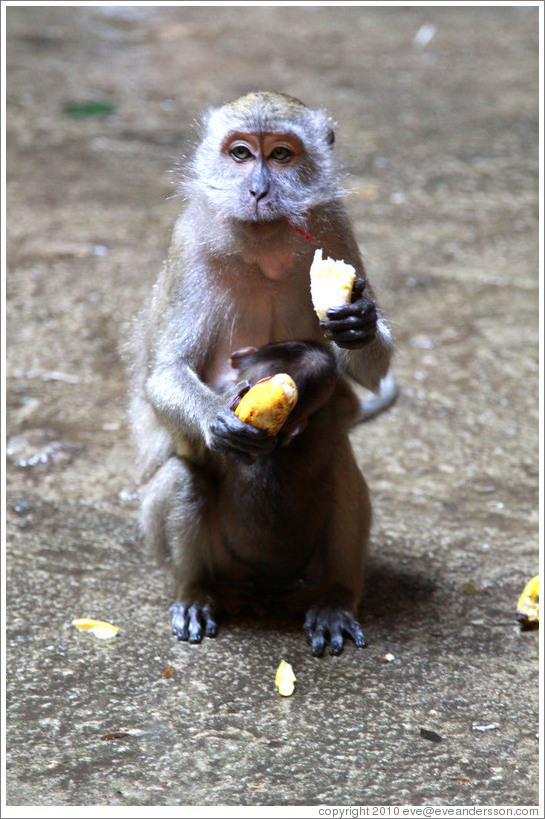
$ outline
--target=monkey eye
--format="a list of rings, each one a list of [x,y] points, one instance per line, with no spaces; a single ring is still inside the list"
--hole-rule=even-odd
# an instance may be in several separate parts
[[[290,160],[294,155],[292,151],[288,148],[284,146],[280,145],[277,146],[271,151],[270,156],[273,160],[280,162],[286,162]]]
[[[236,145],[231,149],[230,154],[235,160],[240,162],[245,161],[249,159],[253,156],[249,148],[246,145],[240,144]]]

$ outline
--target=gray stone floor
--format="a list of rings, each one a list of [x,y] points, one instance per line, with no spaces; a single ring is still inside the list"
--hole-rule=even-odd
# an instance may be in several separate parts
[[[513,617],[518,596],[538,564],[538,12],[528,7],[266,7],[12,7],[7,9],[7,635],[7,806],[332,806],[536,806],[538,799],[538,631],[521,632]],[[169,583],[136,538],[137,489],[124,411],[126,386],[119,350],[129,320],[146,298],[168,248],[170,230],[180,205],[170,171],[188,148],[195,118],[203,109],[257,87],[280,89],[329,110],[338,122],[337,145],[349,174],[350,208],[370,274],[398,341],[396,368],[404,392],[392,412],[354,431],[353,444],[373,493],[376,517],[362,622],[370,647],[360,652],[349,646],[339,658],[312,659],[298,623],[225,622],[219,638],[197,647],[176,644],[169,629]],[[108,645],[76,631],[70,621],[85,616],[108,620],[121,628]],[[281,657],[292,663],[298,679],[294,696],[283,700],[275,691],[274,674]],[[79,118],[62,113],[65,104],[90,100],[113,103],[111,115]],[[440,734],[440,743],[422,737],[421,728]]]

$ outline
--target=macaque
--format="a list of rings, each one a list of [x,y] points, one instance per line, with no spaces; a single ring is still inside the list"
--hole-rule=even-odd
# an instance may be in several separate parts
[[[176,588],[171,622],[178,639],[193,642],[217,635],[217,616],[230,592],[269,597],[279,614],[297,597],[306,611],[304,626],[314,655],[341,653],[346,634],[361,648],[366,643],[355,614],[361,597],[371,513],[368,491],[349,444],[349,428],[363,414],[350,379],[381,396],[381,382],[388,384],[383,404],[391,403],[394,392],[389,367],[394,345],[389,328],[376,303],[341,196],[333,150],[334,132],[328,115],[284,94],[257,91],[206,114],[201,139],[183,178],[184,209],[175,227],[170,252],[147,306],[136,319],[131,343],[133,380],[130,414],[144,481],[140,522],[146,544],[171,561]],[[273,436],[240,420],[233,411],[243,392],[259,378],[279,372],[289,372],[299,389],[299,400],[281,431]],[[320,322],[310,297],[309,271],[315,249],[355,267],[356,279],[350,304],[332,307]]]

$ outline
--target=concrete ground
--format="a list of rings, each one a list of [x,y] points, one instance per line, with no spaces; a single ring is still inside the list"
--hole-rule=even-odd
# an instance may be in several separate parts
[[[7,8],[7,760],[7,806],[104,806],[171,806],[536,806],[538,802],[538,631],[521,631],[515,619],[517,597],[538,567],[538,15],[536,7],[285,7],[40,6]],[[402,395],[394,410],[353,432],[354,447],[374,496],[375,520],[362,622],[370,647],[359,651],[349,644],[340,658],[312,658],[299,624],[224,622],[219,637],[196,647],[177,644],[169,631],[169,581],[145,553],[136,533],[137,488],[125,416],[126,382],[119,351],[127,323],[147,297],[165,254],[179,205],[170,171],[188,148],[195,117],[205,108],[259,87],[285,91],[330,111],[338,122],[337,145],[351,180],[348,204],[378,297],[394,328]],[[119,625],[119,636],[105,644],[71,626],[75,617],[93,617]],[[281,699],[273,681],[281,657],[292,663],[298,680],[294,696]],[[102,111],[67,106],[91,101],[107,104]]]

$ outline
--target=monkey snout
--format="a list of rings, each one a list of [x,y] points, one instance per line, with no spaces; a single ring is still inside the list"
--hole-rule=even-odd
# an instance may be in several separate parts
[[[255,201],[258,202],[264,198],[269,192],[269,186],[267,182],[266,184],[262,185],[255,185],[250,188],[250,192],[251,196],[255,197]]]
[[[252,175],[250,179],[250,186],[249,190],[252,197],[255,197],[256,202],[258,202],[266,196],[269,192],[270,187],[268,175],[263,167],[259,166]]]

